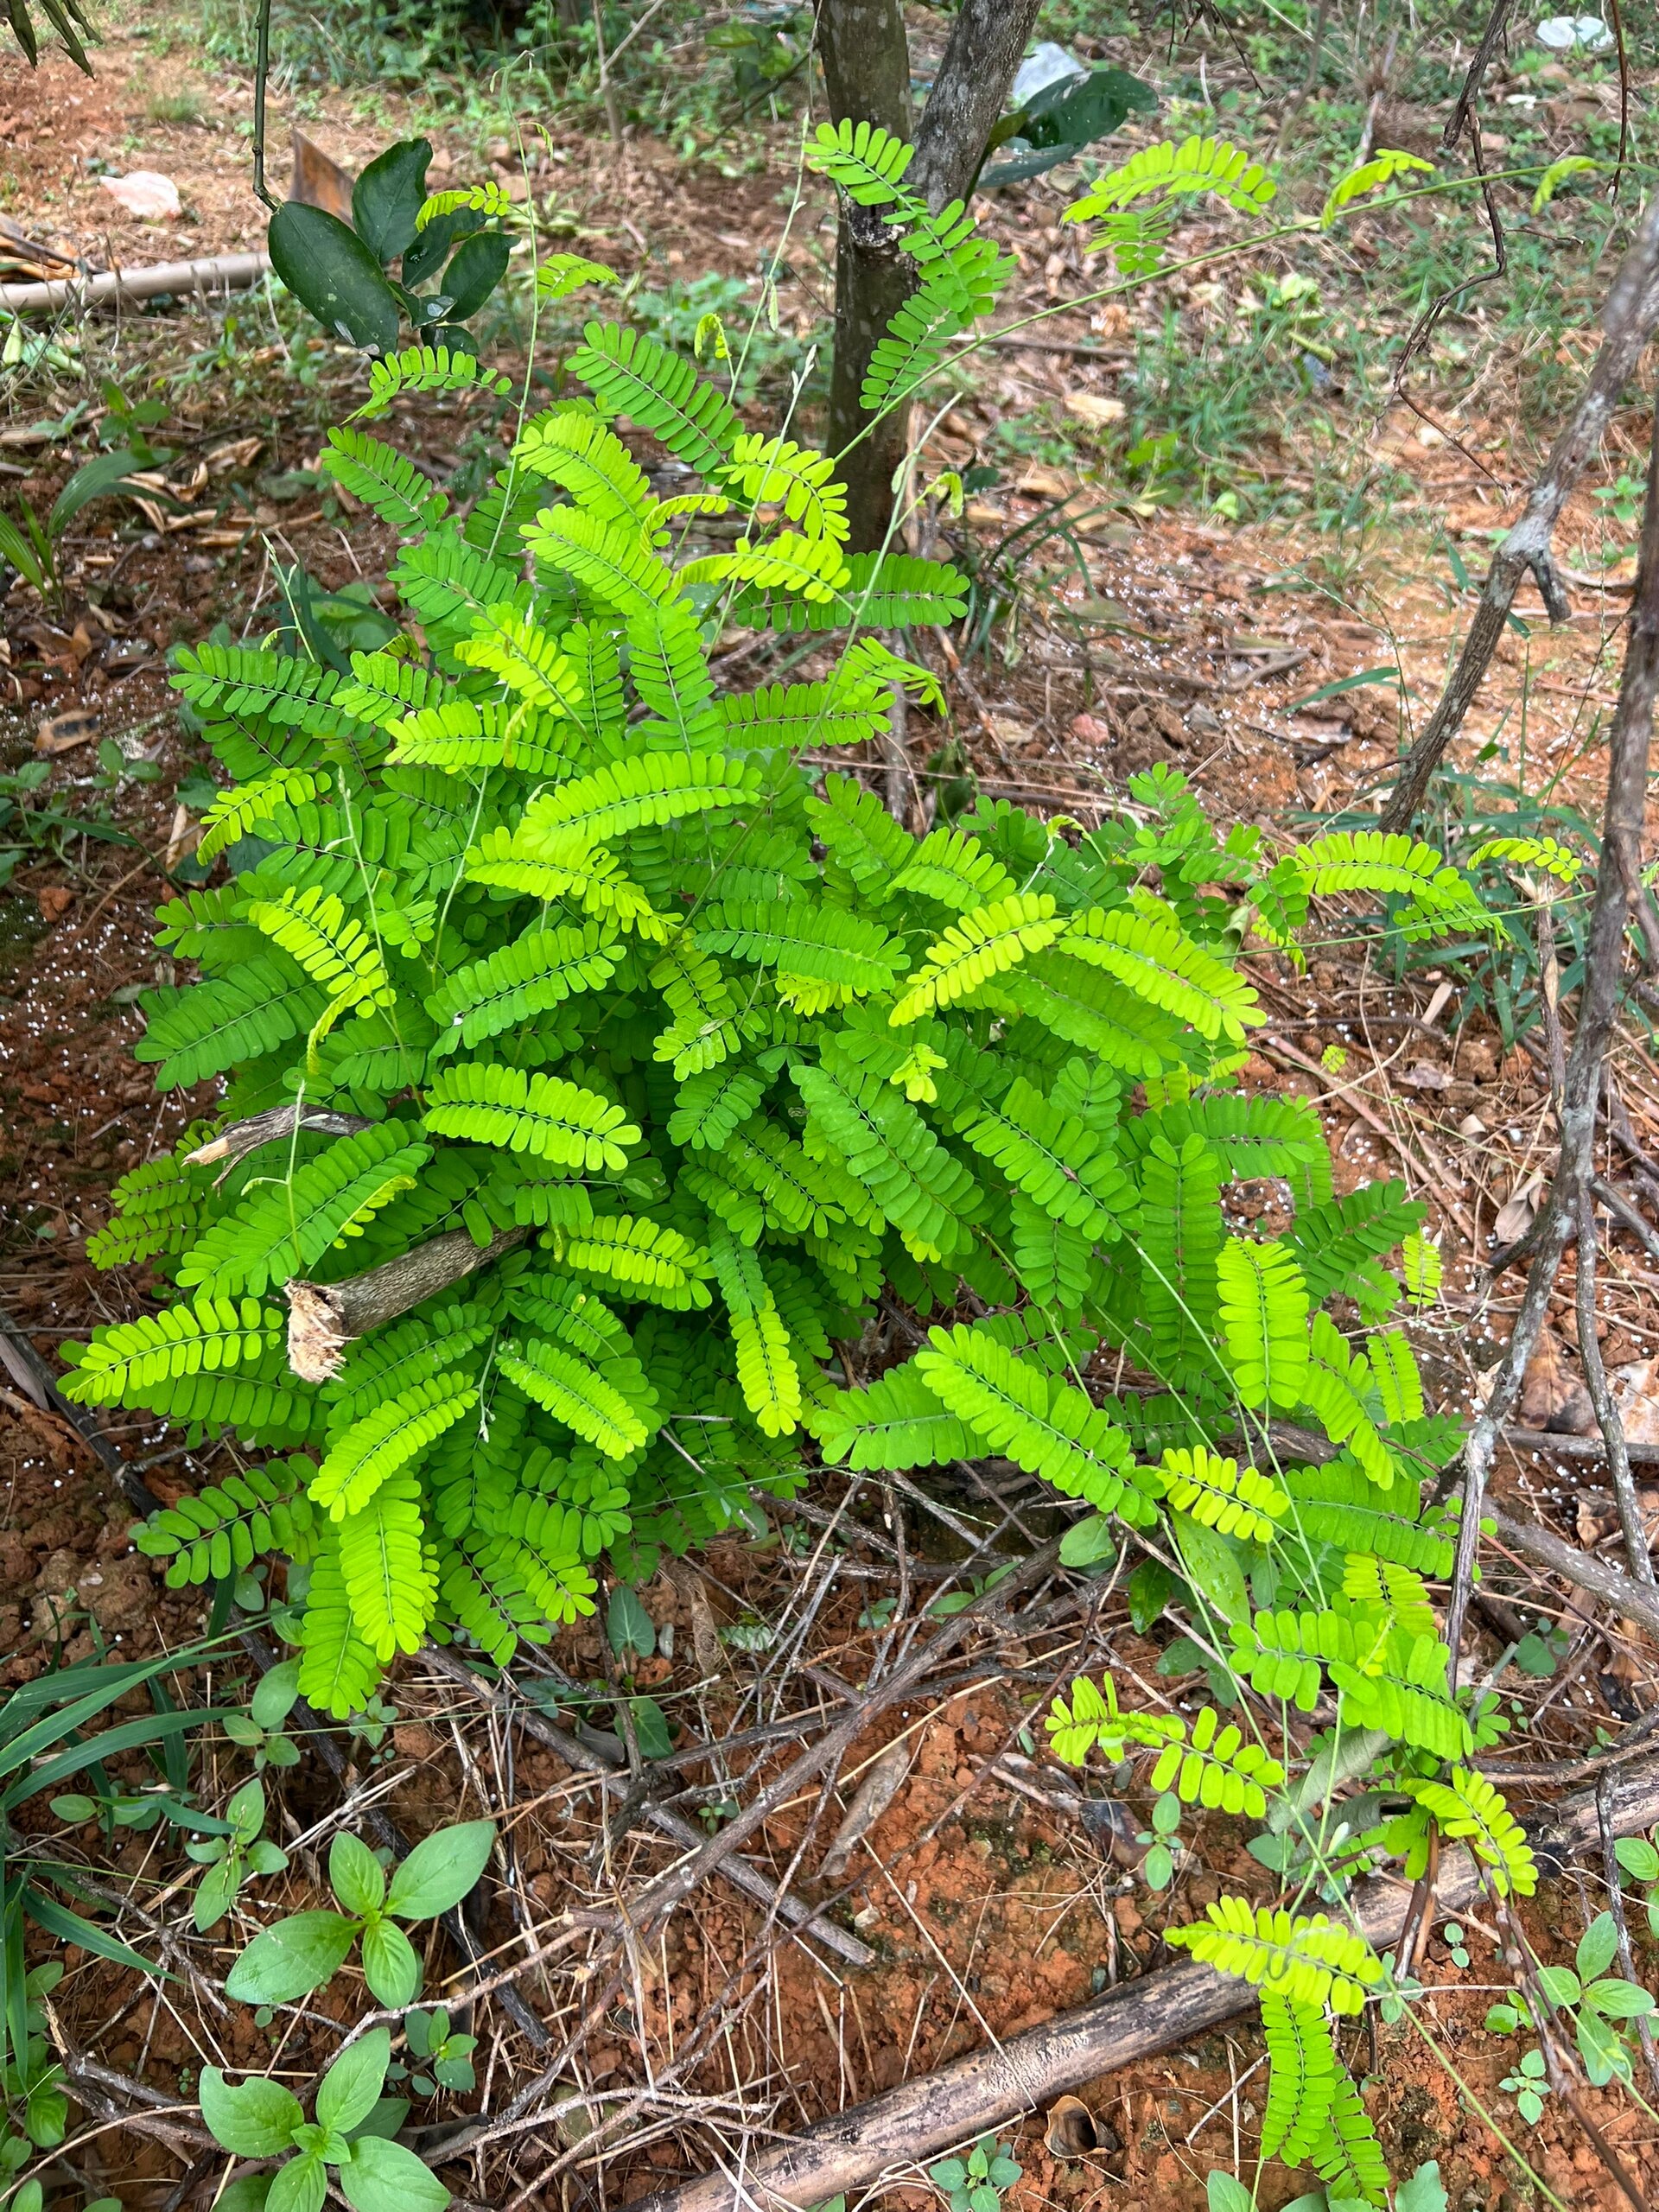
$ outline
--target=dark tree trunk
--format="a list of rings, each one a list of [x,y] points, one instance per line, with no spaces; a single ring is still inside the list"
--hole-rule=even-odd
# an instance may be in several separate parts
[[[941,67],[917,133],[917,151],[906,180],[935,212],[966,194],[976,175],[992,130],[1001,116],[1036,19],[1040,0],[962,0]]]
[[[869,122],[917,143],[907,181],[934,211],[966,194],[1004,103],[1036,16],[1039,0],[963,0],[919,127],[912,112],[908,46],[899,0],[820,0],[817,35],[833,119]],[[830,398],[829,449],[847,455],[840,470],[848,486],[851,550],[876,550],[887,540],[893,512],[893,480],[908,451],[911,410],[900,405],[872,427],[859,398],[872,356],[890,320],[914,287],[914,268],[892,247],[880,211],[843,204],[838,232],[836,344]]]
[[[908,409],[897,409],[854,444],[868,422],[859,398],[874,347],[913,283],[908,263],[893,247],[880,212],[842,200],[838,227],[835,346],[831,383],[829,448],[846,456],[840,470],[847,484],[851,550],[874,550],[886,541],[893,511],[892,480],[908,444]],[[899,0],[821,0],[817,35],[833,120],[871,123],[905,140],[914,128],[907,37]]]

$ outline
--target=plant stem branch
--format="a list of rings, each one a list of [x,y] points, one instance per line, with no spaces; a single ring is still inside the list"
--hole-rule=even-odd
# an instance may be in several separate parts
[[[306,1382],[326,1382],[338,1371],[348,1344],[498,1259],[527,1241],[527,1227],[498,1230],[487,1246],[480,1247],[466,1229],[446,1232],[359,1276],[330,1286],[295,1280],[285,1287],[289,1306],[288,1354],[290,1369]]]
[[[1633,904],[1641,894],[1640,847],[1656,699],[1659,695],[1659,435],[1650,444],[1640,552],[1625,658],[1609,740],[1609,769],[1600,865],[1586,943],[1584,981],[1560,1109],[1560,1147],[1519,1312],[1490,1396],[1465,1442],[1463,1511],[1448,1614],[1447,1638],[1453,1675],[1472,1581],[1487,1477],[1498,1436],[1517,1399],[1525,1370],[1540,1334],[1570,1228],[1578,1224],[1580,1199],[1593,1172],[1593,1141],[1605,1066],[1618,1008],[1624,947]],[[1652,245],[1648,276],[1659,273],[1659,201],[1655,201],[1643,232]],[[1656,315],[1659,315],[1659,281],[1649,281]]]
[[[1386,832],[1408,830],[1421,808],[1433,771],[1467,715],[1509,620],[1511,606],[1525,573],[1533,572],[1552,621],[1565,620],[1570,611],[1553,563],[1552,535],[1567,499],[1599,447],[1659,320],[1659,199],[1650,203],[1611,287],[1601,316],[1605,337],[1579,404],[1560,433],[1520,516],[1494,555],[1472,621],[1454,670],[1432,715],[1414,743],[1379,822]]]
[[[270,39],[271,0],[258,0],[256,24],[256,45],[253,115],[252,162],[254,191],[261,201],[275,213],[278,206],[268,190],[265,174],[267,89],[270,68]]]

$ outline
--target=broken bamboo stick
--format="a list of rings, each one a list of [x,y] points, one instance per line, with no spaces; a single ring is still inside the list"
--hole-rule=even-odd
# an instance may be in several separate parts
[[[0,308],[16,314],[34,310],[86,309],[99,306],[141,302],[165,295],[203,295],[245,289],[258,283],[272,266],[268,253],[257,251],[225,254],[128,270],[118,269],[94,276],[0,285]]]
[[[1157,2055],[1255,2006],[1257,1994],[1249,1983],[1204,1966],[1180,1964],[1122,1986],[1101,1999],[897,2088],[760,2152],[734,2171],[718,2171],[644,2200],[633,2212],[788,2212],[868,2188],[890,2167],[906,2170],[1127,2065]],[[1616,1837],[1637,1834],[1659,1821],[1659,1753],[1608,1778],[1604,1785],[1609,1830]],[[1601,1836],[1597,1792],[1592,1787],[1561,1802],[1554,1817],[1531,1835],[1535,1853],[1564,1865]],[[1353,1920],[1379,1951],[1397,1940],[1407,1918],[1413,1885],[1383,1876],[1358,1885],[1353,1898]],[[1437,1914],[1462,1910],[1481,1892],[1480,1871],[1465,1848],[1443,1847],[1433,1904]]]

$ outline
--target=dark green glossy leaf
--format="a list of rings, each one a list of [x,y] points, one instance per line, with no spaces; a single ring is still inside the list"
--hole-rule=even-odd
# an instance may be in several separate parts
[[[1042,90],[1026,106],[1020,136],[1033,147],[1081,147],[1096,142],[1116,130],[1130,112],[1154,112],[1160,102],[1152,87],[1133,74],[1114,67],[1100,67],[1079,80],[1062,80]]]
[[[401,270],[402,283],[406,287],[414,288],[436,275],[454,246],[483,229],[486,219],[475,209],[463,208],[433,219],[404,251]]]
[[[510,255],[510,242],[499,232],[485,232],[471,238],[460,246],[445,270],[439,292],[449,299],[448,318],[461,322],[478,311],[505,276]]]
[[[1064,79],[1038,93],[1018,116],[1004,119],[992,137],[992,148],[1018,137],[1031,150],[986,167],[980,175],[979,184],[992,188],[1040,175],[1115,131],[1130,112],[1156,110],[1158,96],[1142,80],[1123,71],[1109,67],[1096,70],[1084,77]]]
[[[433,149],[424,137],[397,142],[367,165],[357,180],[353,191],[353,224],[357,234],[383,267],[407,250],[416,236],[416,218],[426,196],[426,175]]]
[[[399,327],[398,305],[374,255],[347,226],[323,210],[289,201],[272,219],[267,236],[276,274],[327,330],[365,350],[385,354],[396,349]]]

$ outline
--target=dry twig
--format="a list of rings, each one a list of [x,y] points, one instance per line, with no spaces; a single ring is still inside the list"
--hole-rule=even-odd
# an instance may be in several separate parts
[[[1553,560],[1552,535],[1567,499],[1593,456],[1659,321],[1659,199],[1650,202],[1611,288],[1602,314],[1604,340],[1580,404],[1556,441],[1522,514],[1494,555],[1477,609],[1454,671],[1433,713],[1414,743],[1380,820],[1385,831],[1408,830],[1420,809],[1434,769],[1465,720],[1505,628],[1514,598],[1527,571],[1533,572],[1553,621],[1565,620],[1569,612]]]

